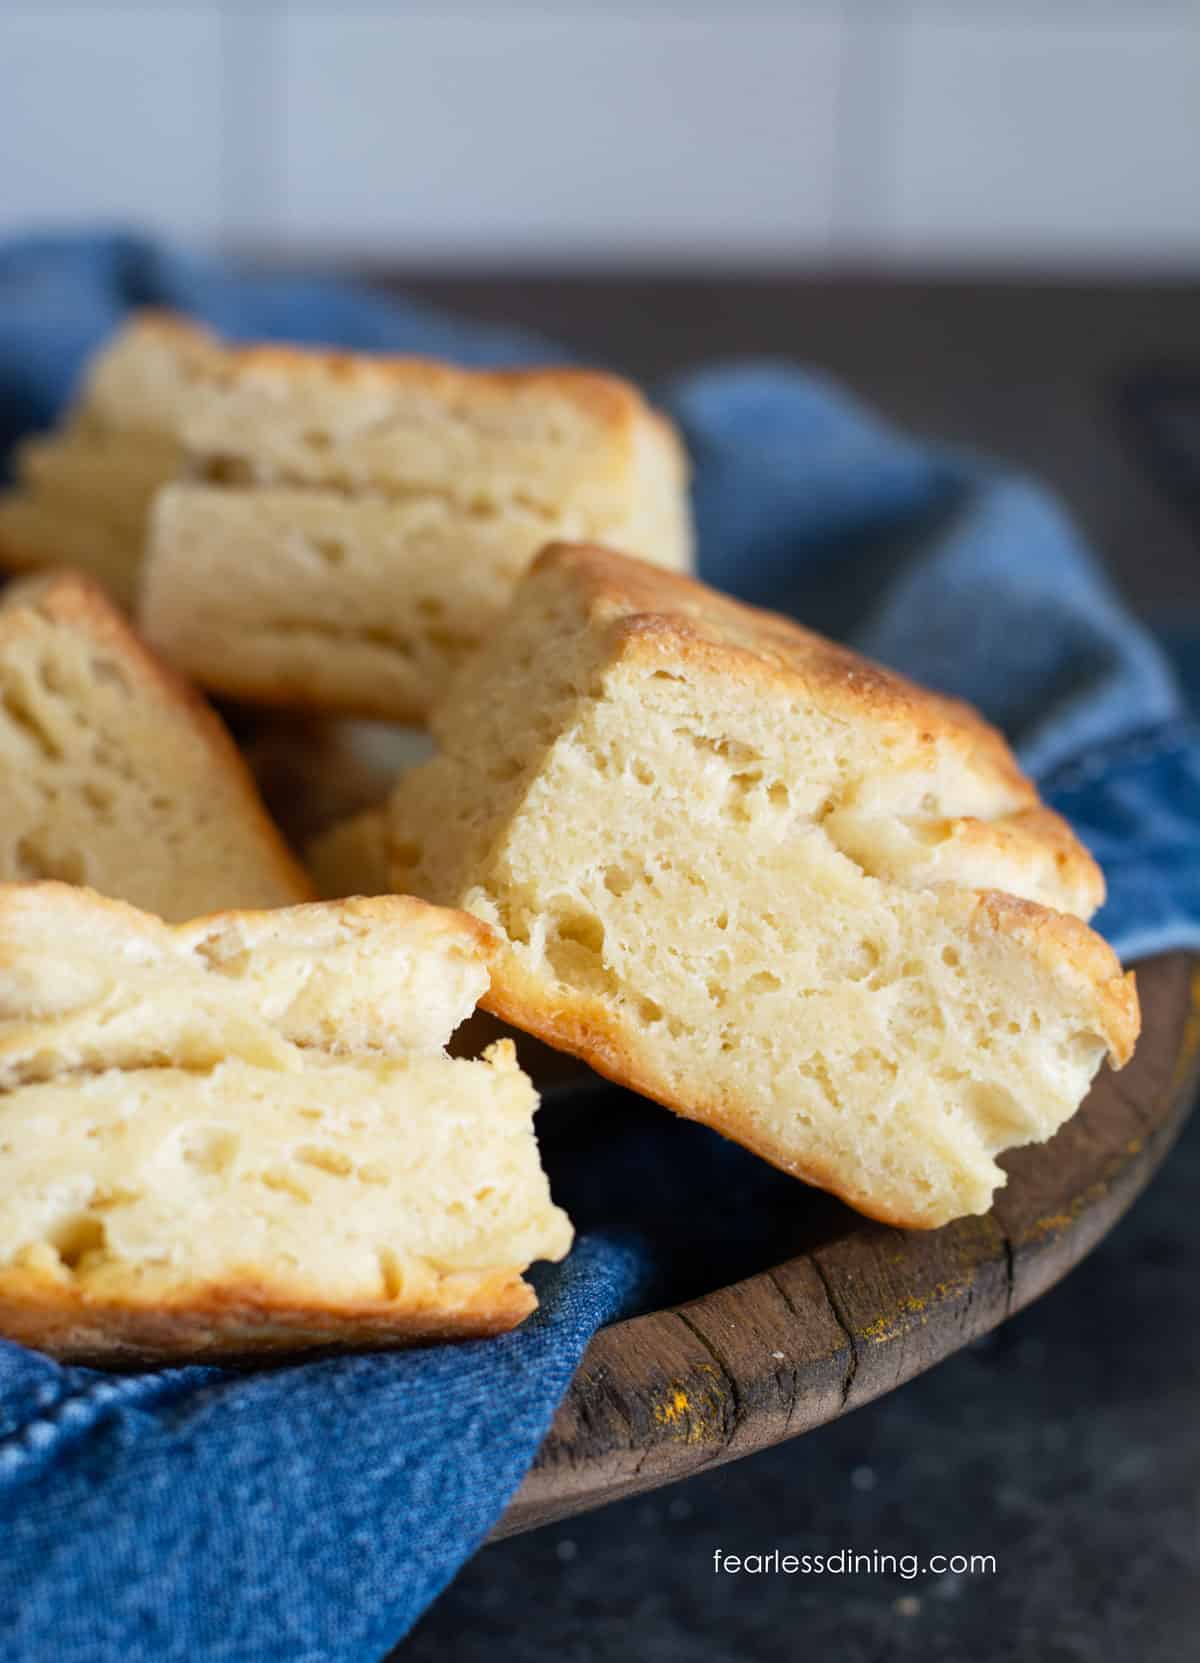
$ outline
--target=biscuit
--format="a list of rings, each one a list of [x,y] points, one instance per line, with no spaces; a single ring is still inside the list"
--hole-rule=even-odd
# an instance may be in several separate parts
[[[692,556],[684,455],[673,429],[622,380],[574,370],[474,371],[431,362],[262,347],[225,351],[191,382],[182,424],[187,476],[161,491],[152,510],[140,614],[147,637],[174,663],[214,692],[252,702],[419,723],[456,670],[485,637],[538,548],[552,535],[611,537],[667,567],[686,568]]]
[[[1129,1057],[1140,1025],[1134,982],[1084,921],[1104,895],[1100,871],[1063,822],[1043,807],[1000,736],[966,706],[925,691],[782,618],[738,604],[696,583],[598,548],[555,546],[542,553],[491,643],[457,681],[431,724],[439,755],[402,778],[367,846],[384,845],[393,887],[474,912],[501,935],[487,1009],[883,1221],[923,1228],[987,1209],[1004,1175],[994,1158],[1002,1149],[1046,1139],[1076,1110],[1106,1053],[1118,1067]]]
[[[568,1219],[551,1201],[531,1128],[536,1095],[505,1044],[478,1060],[450,1060],[443,1047],[487,986],[490,933],[474,920],[403,897],[214,916],[174,927],[93,893],[52,883],[0,887],[0,1334],[74,1361],[162,1361],[239,1356],[325,1345],[387,1346],[492,1333],[511,1327],[537,1304],[521,1274],[535,1258],[561,1258],[572,1239]]]
[[[377,806],[364,809],[328,829],[310,843],[305,851],[305,861],[319,894],[330,899],[356,895],[370,896],[391,893],[393,875],[389,844],[389,816],[385,806]]]
[[[16,486],[0,495],[0,564],[18,572],[68,564],[93,576],[126,609],[133,605],[144,542],[147,511],[156,490],[176,473],[181,459],[177,436],[180,400],[191,372],[219,348],[214,337],[188,321],[164,312],[139,312],[90,363],[78,396],[58,430],[29,439],[15,452]]]
[[[312,898],[313,888],[265,812],[245,765],[219,720],[203,701],[147,651],[97,584],[75,573],[25,579],[10,586],[0,603],[0,785],[5,807],[0,832],[0,880],[56,879],[82,884],[176,921],[228,906],[279,907]]]
[[[424,729],[348,719],[337,720],[286,713],[237,711],[233,717],[241,749],[269,811],[293,847],[300,848],[360,811],[383,802],[398,777],[408,768],[427,758],[433,749]]]

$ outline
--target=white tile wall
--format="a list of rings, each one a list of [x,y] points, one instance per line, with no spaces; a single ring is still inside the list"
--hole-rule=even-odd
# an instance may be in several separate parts
[[[300,243],[356,243],[378,250],[418,242],[451,254],[492,251],[498,258],[552,254],[613,259],[635,229],[644,254],[753,246],[790,253],[826,249],[829,235],[841,21],[825,8],[740,9],[733,28],[725,17],[611,10],[553,14],[495,5],[487,13],[288,15],[283,27],[278,215],[272,227]]]
[[[1200,264],[1200,0],[640,0],[393,0],[284,4],[282,0],[173,0],[155,5],[0,0],[0,232],[29,224],[126,220],[201,240],[470,263],[779,259]]]
[[[880,202],[880,244],[910,256],[947,251],[1002,258],[1024,248],[1049,248],[1061,255],[1107,259],[1144,250],[1166,260],[1200,257],[1200,10],[1174,14],[1133,9],[1128,14],[1066,19],[1060,11],[1035,24],[932,12],[915,16],[903,35],[896,68],[897,101]]]
[[[221,11],[215,6],[174,6],[163,12],[135,6],[0,6],[0,227],[139,220],[176,234],[204,237],[220,233],[224,217],[224,70]]]

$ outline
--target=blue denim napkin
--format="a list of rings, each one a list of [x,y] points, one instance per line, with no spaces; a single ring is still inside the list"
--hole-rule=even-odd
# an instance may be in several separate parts
[[[786,1257],[818,1198],[733,1146],[605,1086],[602,1115],[542,1116],[541,1135],[556,1195],[575,1215],[580,1237],[566,1265],[537,1273],[543,1306],[518,1332],[494,1341],[408,1354],[354,1357],[242,1373],[195,1367],[112,1378],[0,1342],[0,1658],[20,1663],[377,1663],[480,1544],[527,1469],[588,1339],[599,1325],[641,1305],[688,1296]],[[1105,866],[1111,895],[1098,924],[1127,957],[1200,942],[1200,745],[1162,652],[1122,607],[1059,507],[1031,482],[959,452],[905,439],[814,374],[770,364],[708,369],[658,391],[691,444],[703,575],[731,592],[789,610],[890,664],[977,703],[1005,728],[1051,801],[1071,819]],[[478,364],[553,359],[545,343],[387,301],[348,285],[240,274],[129,238],[99,237],[0,244],[0,448],[56,417],[86,356],[133,305],[164,304],[193,312],[226,333],[438,354]]]

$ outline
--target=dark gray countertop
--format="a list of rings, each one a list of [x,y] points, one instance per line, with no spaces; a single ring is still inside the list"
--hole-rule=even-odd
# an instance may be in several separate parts
[[[625,1663],[762,1663],[805,1657],[864,1663],[1182,1663],[1200,1654],[1200,1343],[1196,1196],[1200,1191],[1200,1121],[1196,1122],[1126,1222],[1060,1287],[998,1332],[887,1398],[814,1434],[665,1491],[483,1550],[396,1655],[459,1663]],[[1158,618],[1200,608],[1197,531],[1160,497],[1121,440],[1112,393],[1118,377],[1148,362],[1200,362],[1200,285],[1029,285],[863,279],[818,280],[774,279],[424,279],[406,285],[462,311],[535,325],[585,355],[650,379],[702,360],[750,353],[791,356],[833,371],[906,425],[990,448],[1058,485],[1136,607]],[[995,1575],[715,1575],[716,1548],[735,1553],[994,1554]]]

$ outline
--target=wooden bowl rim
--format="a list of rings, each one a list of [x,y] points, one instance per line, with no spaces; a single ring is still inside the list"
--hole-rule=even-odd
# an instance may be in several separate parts
[[[1046,1145],[1016,1151],[1003,1160],[1010,1178],[991,1212],[929,1233],[900,1230],[849,1215],[847,1233],[767,1270],[689,1301],[613,1323],[595,1335],[525,1481],[493,1534],[507,1536],[674,1480],[815,1428],[903,1383],[1001,1323],[1051,1287],[1103,1239],[1157,1170],[1189,1113],[1200,1068],[1200,956],[1174,951],[1137,966],[1145,1026],[1134,1059],[1120,1075],[1104,1070],[1080,1112]]]

